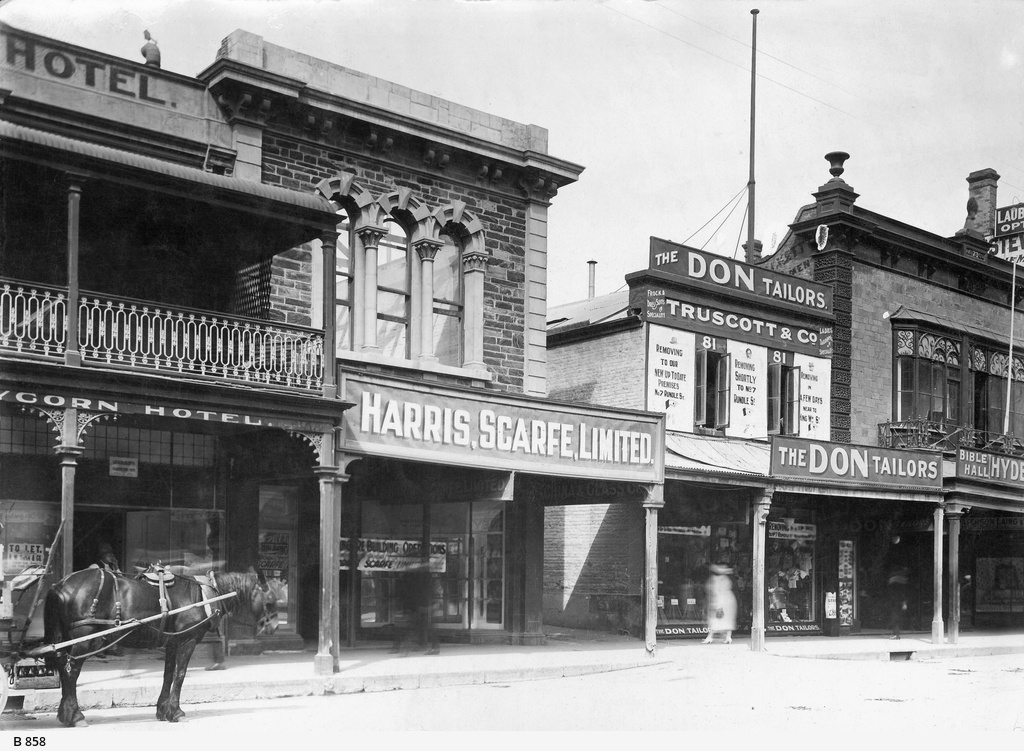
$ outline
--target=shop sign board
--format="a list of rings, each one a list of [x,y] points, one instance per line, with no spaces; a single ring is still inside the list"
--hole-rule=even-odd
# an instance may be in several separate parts
[[[832,291],[831,286],[792,276],[704,251],[652,237],[650,244],[650,269],[664,272],[719,292],[726,290],[747,293],[772,302],[787,302],[818,312],[832,312]]]
[[[816,540],[816,524],[799,523],[789,520],[782,521],[768,521],[767,536],[772,539],[807,540]]]
[[[311,422],[249,412],[230,412],[207,408],[198,405],[174,406],[151,403],[129,403],[119,399],[97,398],[82,394],[59,393],[12,389],[0,390],[0,401],[41,408],[72,408],[98,413],[108,413],[112,415],[130,414],[191,420],[252,427],[273,427],[295,430],[326,430],[326,425]]]
[[[404,572],[418,569],[422,564],[422,541],[379,538],[358,538],[356,552],[357,570],[375,572]],[[432,542],[430,543],[429,562],[429,571],[437,573],[446,573],[447,551],[447,542]],[[349,570],[351,557],[350,538],[342,537],[340,543],[340,570]]]
[[[930,489],[942,489],[942,455],[938,452],[898,450],[872,446],[842,444],[773,435],[771,455],[771,476],[777,478],[790,478],[804,480],[820,480],[859,485],[907,485]]]
[[[1024,515],[1018,514],[1019,515],[994,517],[972,517],[969,515],[962,519],[961,524],[962,531],[1024,531]]]
[[[994,233],[994,237],[998,238],[1015,235],[1024,235],[1024,203],[1018,203],[1011,206],[996,209]]]
[[[798,325],[783,322],[748,311],[744,312],[715,304],[699,303],[683,298],[680,293],[663,288],[651,288],[646,290],[645,320],[678,329],[789,351],[823,357],[832,355],[832,325]]]
[[[656,484],[664,479],[664,417],[653,414],[615,412],[606,408],[560,405],[507,395],[438,389],[425,384],[347,374],[344,379],[344,398],[355,405],[344,412],[342,450],[420,461],[600,479],[630,480]]]
[[[137,457],[109,457],[108,467],[108,475],[114,477],[137,478],[139,470],[139,462]]]
[[[1018,488],[1024,486],[1024,458],[973,449],[960,448],[957,452],[956,459],[956,477],[961,478],[979,480]]]

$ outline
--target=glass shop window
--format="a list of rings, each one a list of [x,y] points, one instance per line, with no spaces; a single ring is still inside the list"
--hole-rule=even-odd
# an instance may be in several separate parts
[[[816,619],[816,607],[814,567],[816,531],[816,525],[798,522],[791,517],[777,520],[769,520],[767,535],[766,556],[767,618],[768,624],[784,624],[796,622],[810,622]]]

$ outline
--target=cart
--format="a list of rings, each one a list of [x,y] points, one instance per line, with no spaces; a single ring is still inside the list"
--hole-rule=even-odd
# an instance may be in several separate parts
[[[59,679],[39,656],[30,655],[28,651],[43,640],[41,623],[33,617],[54,580],[54,557],[61,539],[64,526],[62,522],[49,549],[45,565],[29,566],[16,575],[6,575],[3,569],[3,546],[0,544],[0,672],[0,711],[4,709],[10,689],[31,688],[54,688],[59,686]]]

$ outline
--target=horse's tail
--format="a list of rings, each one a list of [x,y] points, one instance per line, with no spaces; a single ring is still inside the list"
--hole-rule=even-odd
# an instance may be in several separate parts
[[[60,643],[67,637],[66,620],[66,607],[63,587],[59,582],[49,589],[45,597],[43,617],[45,643],[49,645]],[[45,655],[46,661],[51,667],[56,668],[56,652],[50,652]]]

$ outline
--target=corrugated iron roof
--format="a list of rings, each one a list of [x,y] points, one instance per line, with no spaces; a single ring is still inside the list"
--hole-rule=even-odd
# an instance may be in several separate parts
[[[666,435],[666,468],[729,474],[738,474],[767,477],[770,469],[770,443],[731,438],[720,438],[688,434],[669,431]]]
[[[591,299],[569,303],[549,308],[547,319],[547,329],[549,333],[555,331],[586,325],[592,325],[618,318],[625,318],[627,314],[629,293],[626,289],[609,294],[595,297]]]
[[[335,209],[331,203],[311,190],[307,193],[289,190],[248,180],[216,174],[152,157],[75,139],[0,120],[0,147],[7,140],[64,152],[70,155],[112,163],[123,167],[157,174],[163,176],[255,197],[319,213],[325,221],[336,222]]]

